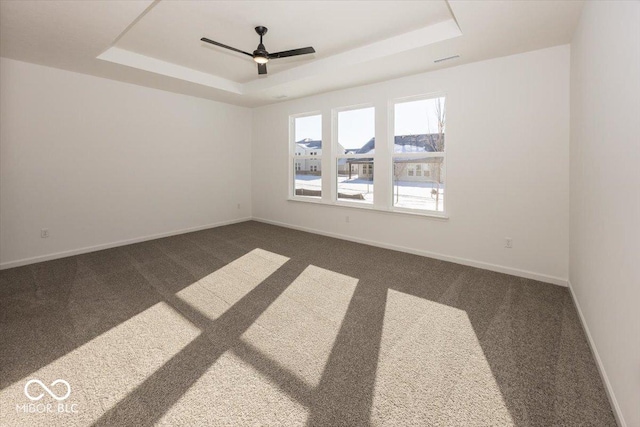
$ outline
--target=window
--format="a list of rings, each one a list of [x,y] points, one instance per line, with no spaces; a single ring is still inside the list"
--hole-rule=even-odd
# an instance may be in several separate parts
[[[294,170],[292,182],[292,193],[294,197],[315,198],[320,198],[322,194],[321,164],[322,148],[322,115],[318,114],[314,115],[306,115],[296,116],[291,118],[291,129],[290,136],[291,140],[290,155],[290,160],[294,165]],[[295,161],[292,157],[296,157]]]
[[[445,97],[437,97],[417,100],[398,102],[394,105],[394,133],[392,162],[393,178],[393,208],[429,211],[437,213],[444,213],[445,189]]]
[[[290,116],[290,150],[289,155],[290,195],[292,199],[395,212],[413,213],[444,218],[447,198],[445,177],[446,165],[445,134],[445,96],[433,95],[399,99],[389,102],[383,99],[375,105],[363,105],[335,108],[331,111],[331,130],[328,144],[323,145],[323,118],[327,130],[326,114],[309,113]],[[378,128],[386,134],[376,135],[376,119],[385,121]]]
[[[354,202],[366,204],[372,204],[374,199],[373,166],[375,155],[375,109],[371,107],[363,108],[336,110],[334,122],[337,126],[337,142],[334,148],[334,160],[336,164],[336,173],[335,180],[337,188],[336,200],[342,202]]]

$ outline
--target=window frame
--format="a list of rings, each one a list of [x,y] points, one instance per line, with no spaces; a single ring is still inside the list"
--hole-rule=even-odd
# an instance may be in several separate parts
[[[375,199],[375,189],[373,175],[371,180],[373,188],[373,199],[371,202],[361,201],[351,201],[347,199],[338,199],[338,161],[343,158],[356,159],[364,159],[373,158],[372,165],[375,165],[377,157],[375,151],[373,155],[369,154],[343,154],[338,153],[338,148],[339,140],[338,136],[339,132],[339,114],[345,112],[373,108],[374,123],[374,139],[376,136],[376,107],[374,103],[361,103],[359,104],[332,108],[332,121],[331,132],[332,138],[331,151],[332,173],[331,179],[332,185],[332,203],[339,206],[356,207],[366,209],[374,209]]]
[[[324,192],[322,186],[322,179],[323,171],[321,167],[320,172],[321,192],[321,196],[304,196],[295,194],[296,188],[295,180],[296,172],[301,169],[296,170],[295,165],[296,161],[317,160],[322,166],[322,157],[326,154],[325,145],[325,138],[323,130],[324,120],[324,116],[322,110],[317,110],[308,112],[289,115],[289,152],[288,159],[289,163],[288,167],[289,173],[289,200],[305,201],[319,203],[322,201]],[[295,127],[295,123],[296,119],[308,117],[320,116],[321,128],[321,135],[322,147],[320,155],[304,155],[296,154]]]
[[[391,173],[389,174],[391,195],[389,210],[393,212],[404,213],[408,213],[441,218],[448,219],[447,206],[447,193],[445,193],[442,201],[443,207],[442,211],[408,208],[395,206],[394,202],[395,196],[394,191],[394,171],[395,159],[413,159],[436,158],[442,158],[443,176],[443,180],[445,187],[447,184],[447,156],[446,121],[445,124],[445,141],[444,150],[440,152],[408,153],[397,153],[394,151],[395,147],[395,108],[397,104],[441,98],[445,98],[445,115],[447,110],[449,103],[445,92],[433,92],[433,93],[397,98],[390,100],[389,105],[388,124],[389,136],[388,153],[391,162],[390,169]]]
[[[447,138],[443,152],[406,153],[394,153],[395,133],[395,106],[400,103],[445,97],[445,111],[448,111],[452,104],[445,91],[436,91],[410,96],[377,98],[373,101],[336,107],[327,106],[320,109],[289,115],[289,192],[287,200],[291,201],[366,210],[393,215],[406,215],[444,221],[448,221],[450,213],[448,199],[448,191],[450,187],[447,180],[448,164],[447,146],[452,141]],[[408,208],[394,206],[394,159],[405,156],[421,158],[432,157],[442,157],[442,179],[446,187],[443,202],[443,211]],[[338,154],[338,116],[340,112],[366,108],[374,108],[374,136],[376,140],[376,149],[374,154]],[[374,171],[382,171],[382,175],[371,181],[380,185],[374,186],[374,203],[352,201],[338,198],[338,158],[373,158]],[[313,156],[295,156],[295,120],[311,116],[321,116],[322,154]],[[319,175],[321,183],[321,196],[295,196],[295,173],[293,160],[316,159],[322,167]],[[423,176],[428,168],[422,170]]]

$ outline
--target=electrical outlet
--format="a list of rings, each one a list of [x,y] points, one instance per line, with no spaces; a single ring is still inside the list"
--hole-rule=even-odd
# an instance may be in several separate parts
[[[511,248],[513,247],[512,243],[512,238],[508,237],[506,238],[505,239],[505,248]]]
[[[346,223],[349,223],[350,222],[350,218],[351,217],[347,216],[345,218]]]
[[[41,229],[41,238],[48,238],[49,236],[49,230],[47,229]]]

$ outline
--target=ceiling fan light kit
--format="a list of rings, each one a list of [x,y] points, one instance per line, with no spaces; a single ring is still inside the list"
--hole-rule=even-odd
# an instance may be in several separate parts
[[[315,49],[312,47],[308,47],[273,53],[269,53],[266,49],[263,43],[263,36],[267,33],[268,29],[262,25],[254,28],[256,32],[260,37],[260,41],[257,49],[250,53],[214,41],[205,37],[201,38],[201,41],[208,43],[250,56],[257,63],[258,69],[258,74],[267,74],[267,69],[266,65],[271,59],[275,59],[301,55],[315,53]]]

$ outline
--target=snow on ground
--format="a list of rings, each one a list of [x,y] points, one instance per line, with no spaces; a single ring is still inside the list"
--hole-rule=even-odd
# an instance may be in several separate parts
[[[437,211],[443,212],[444,200],[444,186],[440,184],[438,205],[436,207],[436,195],[431,191],[439,186],[435,183],[425,182],[396,181],[393,186],[394,194],[394,206],[404,208]],[[353,199],[349,198],[342,198],[339,200],[368,204],[373,203],[373,181],[371,180],[352,178],[350,181],[347,176],[338,176],[338,192],[350,195],[363,194],[364,200]],[[295,189],[321,190],[321,177],[310,175],[296,175],[295,185]]]

